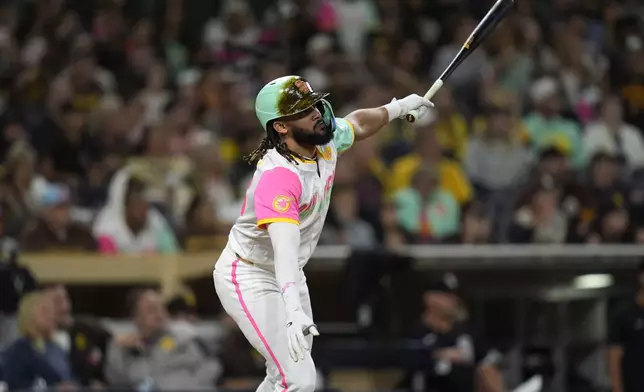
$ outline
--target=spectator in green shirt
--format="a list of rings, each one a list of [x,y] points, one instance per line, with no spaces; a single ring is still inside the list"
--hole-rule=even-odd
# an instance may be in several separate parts
[[[440,188],[438,171],[433,167],[423,167],[415,174],[411,186],[396,192],[393,196],[396,207],[399,224],[405,230],[415,236],[417,241],[422,243],[439,241],[458,232],[460,224],[460,205],[450,193]]]

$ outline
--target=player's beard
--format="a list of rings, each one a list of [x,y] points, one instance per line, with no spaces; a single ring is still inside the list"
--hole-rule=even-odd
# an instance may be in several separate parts
[[[306,130],[306,129],[293,126],[290,127],[291,134],[293,138],[298,144],[303,145],[312,145],[316,146],[328,144],[332,140],[333,136],[333,129],[330,127],[326,127],[323,121],[319,120],[316,124],[316,127],[319,126],[324,130],[323,134],[314,129],[312,130]]]

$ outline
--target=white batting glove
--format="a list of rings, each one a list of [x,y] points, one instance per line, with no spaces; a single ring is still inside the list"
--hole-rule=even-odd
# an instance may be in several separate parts
[[[306,351],[310,351],[310,346],[305,336],[309,334],[313,336],[319,336],[319,333],[315,324],[302,310],[297,310],[288,314],[287,331],[289,349],[289,353],[293,361],[297,362],[300,360],[304,360]]]
[[[429,110],[429,108],[433,108],[434,104],[427,99],[416,94],[412,94],[399,100],[395,98],[388,104],[384,106],[389,115],[389,121],[398,118],[404,119],[409,112],[413,110],[419,110],[418,118],[422,118]]]

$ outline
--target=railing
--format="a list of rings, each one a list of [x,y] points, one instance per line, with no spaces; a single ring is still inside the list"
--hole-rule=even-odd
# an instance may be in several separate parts
[[[210,276],[219,252],[192,254],[188,253],[171,256],[147,255],[129,255],[107,256],[92,254],[26,254],[21,256],[21,262],[30,268],[41,282],[61,282],[71,284],[159,284],[165,294],[171,293],[186,279]],[[617,268],[632,268],[644,255],[644,245],[443,245],[433,246],[409,246],[398,249],[397,253],[414,258],[416,269],[459,269],[478,268],[495,269],[536,268],[541,269],[560,268],[564,265],[577,267],[607,265]],[[326,271],[341,269],[351,250],[344,246],[319,246],[306,269]]]

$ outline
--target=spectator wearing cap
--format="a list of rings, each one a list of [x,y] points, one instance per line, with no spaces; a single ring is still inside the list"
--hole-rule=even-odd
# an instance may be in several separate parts
[[[71,201],[69,189],[65,185],[53,184],[47,184],[40,197],[40,216],[33,229],[26,234],[23,241],[23,249],[30,251],[45,252],[53,252],[57,251],[68,252],[97,251],[97,244],[89,228],[81,224],[72,221],[70,215]]]
[[[557,144],[546,147],[540,152],[535,170],[521,190],[514,205],[520,207],[530,204],[533,198],[535,190],[544,187],[552,188],[557,190],[559,194],[558,201],[560,210],[564,213],[569,220],[576,221],[582,211],[581,207],[585,199],[584,190],[584,184],[576,178],[571,168],[569,155]],[[570,227],[574,227],[576,222],[572,222]]]
[[[583,146],[581,130],[578,123],[563,117],[559,84],[555,78],[545,77],[536,81],[530,88],[530,96],[535,110],[526,117],[524,121],[528,131],[530,144],[537,153],[546,147],[556,144],[570,152],[572,166],[578,169],[586,165],[586,156]]]
[[[213,360],[218,360],[221,358],[215,356],[225,332],[223,326],[219,323],[214,324],[208,323],[207,328],[199,328],[197,322],[200,320],[197,312],[197,299],[194,293],[190,289],[184,288],[181,292],[173,297],[167,302],[166,307],[169,318],[169,329],[174,332],[182,336],[191,337],[196,344],[200,347],[203,353]]]
[[[413,152],[398,159],[393,162],[386,186],[386,195],[392,195],[402,189],[409,187],[417,171],[425,166],[437,171],[440,187],[454,197],[459,204],[465,204],[473,198],[473,190],[471,185],[459,163],[443,156],[442,149],[435,132],[431,129],[425,129],[417,131]]]
[[[135,387],[152,383],[154,390],[187,390],[208,389],[214,386],[221,372],[220,366],[215,360],[208,358],[201,345],[194,341],[194,335],[187,335],[178,330],[172,330],[169,325],[167,313],[160,294],[153,290],[137,290],[128,297],[128,307],[136,329],[131,333],[115,337],[109,345],[106,369],[106,376],[111,385],[123,387]]]
[[[633,243],[633,238],[634,232],[631,224],[631,220],[628,209],[623,205],[613,203],[607,205],[602,209],[598,211],[597,218],[595,219],[591,228],[592,232],[587,238],[587,242],[594,243]]]
[[[584,132],[584,146],[587,156],[591,157],[600,152],[605,152],[622,158],[624,162],[629,170],[638,170],[644,168],[644,139],[642,135],[642,131],[633,125],[626,123],[623,117],[623,107],[619,98],[615,96],[608,96],[603,101],[601,107],[601,115],[597,122],[588,125]]]
[[[608,344],[607,359],[613,392],[639,392],[644,390],[644,374],[641,367],[644,362],[644,260],[639,266],[636,276],[637,290],[633,298],[629,301],[628,305],[614,313],[609,322]]]
[[[562,185],[568,181],[571,176],[572,178],[570,158],[567,150],[563,147],[557,144],[551,144],[540,150],[537,159],[536,175],[534,177],[541,181],[542,178],[547,177],[552,178],[555,183]]]
[[[529,138],[527,129],[523,121],[522,114],[521,104],[516,94],[497,88],[487,92],[480,112],[472,119],[471,134],[475,136],[483,134],[487,131],[488,127],[487,122],[492,108],[498,108],[508,113],[511,121],[511,133],[512,139],[517,140],[525,144]]]
[[[473,334],[465,321],[463,305],[459,295],[458,281],[453,274],[447,274],[443,279],[430,285],[423,295],[424,310],[419,327],[411,336],[419,340],[434,360],[430,368],[417,370],[409,373],[403,378],[400,386],[409,391],[436,392],[470,392],[476,390],[476,385],[483,385],[485,391],[502,392],[506,390],[498,366],[502,358],[499,352],[487,346],[477,334]]]
[[[589,229],[595,226],[594,229],[600,232],[603,231],[601,221],[605,218],[605,214],[612,210],[630,209],[630,194],[629,185],[621,180],[619,173],[619,165],[617,157],[609,153],[603,152],[599,152],[592,157],[590,168],[590,173],[589,180],[585,187],[585,194],[583,200],[583,210],[581,216],[582,221],[581,224],[590,226]],[[593,241],[597,241],[602,237],[593,239]],[[592,233],[585,233],[586,236]]]
[[[170,318],[170,325],[173,330],[179,330],[189,336],[197,337],[198,333],[194,324],[197,320],[196,301],[194,294],[190,293],[185,293],[171,298],[166,305],[167,311]]]
[[[644,101],[642,97],[644,94],[644,46],[639,26],[638,28],[639,23],[636,15],[633,14],[623,17],[620,23],[624,26],[625,19],[630,18],[630,23],[634,26],[625,38],[627,48],[622,59],[617,59],[611,70],[615,79],[613,85],[617,88],[622,99],[625,105],[625,115],[628,122],[636,125],[640,125],[644,123]]]
[[[487,244],[493,241],[493,226],[490,218],[486,216],[484,207],[481,203],[475,201],[464,207],[461,219],[460,229],[457,234],[445,239],[443,243],[451,244],[455,243],[470,244]]]
[[[543,243],[558,244],[565,243],[568,235],[568,219],[565,213],[560,207],[560,189],[557,188],[552,180],[549,181],[545,180],[530,191],[530,198],[525,205],[520,206],[516,211],[508,232],[510,242],[517,243]]]
[[[458,233],[460,221],[460,206],[454,197],[447,191],[440,187],[438,173],[434,167],[422,167],[415,174],[411,186],[395,193],[393,197],[397,212],[398,222],[403,229],[414,235],[417,241],[421,243],[436,242]]]

